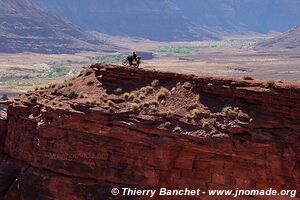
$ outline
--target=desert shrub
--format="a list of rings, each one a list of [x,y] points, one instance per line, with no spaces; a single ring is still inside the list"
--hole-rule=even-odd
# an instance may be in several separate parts
[[[144,94],[140,94],[138,98],[140,99],[138,100],[144,100],[145,99],[145,95]]]
[[[228,115],[232,114],[233,110],[233,107],[231,106],[225,106],[224,108],[223,106],[222,113],[225,113],[223,114]]]
[[[138,111],[140,109],[139,104],[135,103],[133,103],[132,102],[131,107],[134,111]]]
[[[171,122],[167,121],[169,122],[165,122],[164,125],[165,128],[170,128],[172,126]]]
[[[182,132],[182,128],[178,126],[176,126],[173,131],[177,133],[178,133]]]
[[[76,98],[78,95],[74,89],[70,89],[70,88],[66,90],[64,94],[64,96],[66,96],[70,98]]]
[[[141,93],[146,93],[146,87],[142,87],[140,90]]]
[[[211,118],[207,119],[206,118],[203,122],[202,120],[202,128],[206,129],[210,129],[211,127],[216,126],[217,122],[217,119],[215,118]]]
[[[130,93],[128,97],[129,100],[132,101],[134,100],[136,96],[135,95],[134,93]]]
[[[249,76],[243,76],[242,79],[245,80],[255,80],[251,77]]]
[[[134,93],[130,92],[132,93],[129,93],[127,92],[123,94],[125,99],[131,101],[133,101],[135,98],[136,97]]]
[[[160,83],[159,80],[153,80],[151,84],[152,87],[158,87]]]
[[[112,100],[107,100],[108,107],[109,106],[111,107],[114,106],[114,104]]]
[[[162,101],[162,100],[166,99],[167,95],[167,94],[166,90],[162,89],[161,89],[156,93],[156,97],[158,101]]]
[[[123,94],[124,97],[127,101],[129,99],[130,93],[127,92]]]
[[[222,109],[222,113],[226,116],[228,116],[235,117],[233,116],[237,117],[241,115],[241,111],[238,107],[226,106]]]
[[[147,95],[153,91],[153,88],[150,86],[146,86],[148,87],[142,87],[140,90],[141,93],[145,95]]]
[[[195,108],[196,109],[191,110],[191,117],[194,118],[198,118],[199,117],[201,113],[200,110]]]
[[[274,81],[272,80],[270,80],[266,82],[265,87],[268,88],[274,88],[276,85]]]

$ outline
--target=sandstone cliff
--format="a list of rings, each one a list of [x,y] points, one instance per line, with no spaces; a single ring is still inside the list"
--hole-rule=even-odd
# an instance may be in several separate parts
[[[274,83],[211,78],[162,72],[130,69],[116,66],[93,65],[77,77],[59,85],[55,83],[28,93],[8,104],[7,119],[0,120],[1,155],[0,160],[0,199],[146,199],[139,197],[125,198],[121,196],[113,197],[110,193],[111,188],[127,186],[142,188],[200,188],[204,190],[229,188],[264,189],[300,189],[300,86]],[[215,197],[201,196],[197,199],[218,199]],[[264,197],[241,197],[240,199],[258,199]],[[226,196],[219,199],[232,199]]]

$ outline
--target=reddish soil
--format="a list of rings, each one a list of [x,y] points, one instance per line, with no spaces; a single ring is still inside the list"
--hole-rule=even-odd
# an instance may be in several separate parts
[[[242,110],[238,107],[234,106],[234,102],[225,100],[215,99],[209,95],[202,96],[189,81],[181,82],[175,79],[164,83],[154,79],[151,83],[147,80],[122,84],[103,81],[101,75],[97,70],[97,66],[93,66],[85,70],[76,78],[67,80],[62,84],[53,83],[44,88],[36,88],[36,90],[28,93],[21,96],[21,101],[33,101],[50,106],[56,109],[79,111],[83,107],[86,109],[93,108],[104,112],[117,114],[128,113],[144,120],[151,120],[155,119],[156,124],[151,124],[160,129],[167,129],[176,132],[202,137],[227,137],[231,128],[244,123],[248,123],[252,120],[247,109]],[[267,90],[262,82],[253,82],[253,84],[262,86],[252,89],[262,91]]]

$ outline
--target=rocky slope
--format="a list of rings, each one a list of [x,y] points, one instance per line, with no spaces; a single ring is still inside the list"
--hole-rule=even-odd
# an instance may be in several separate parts
[[[126,197],[122,196],[113,197],[109,191],[114,187],[120,188],[125,186],[150,189],[159,187],[180,188],[222,189],[226,188],[269,189],[279,189],[300,190],[300,184],[300,87],[296,85],[287,85],[280,83],[211,78],[154,71],[136,70],[115,66],[93,65],[77,77],[60,84],[54,84],[31,91],[12,102],[5,102],[8,106],[7,119],[0,120],[1,155],[0,164],[0,197],[4,199],[147,199],[139,196]],[[262,197],[253,196],[235,199],[257,199]],[[199,199],[217,199],[204,195]],[[231,199],[231,197],[221,197],[221,199]],[[170,199],[170,197],[156,199]]]
[[[104,43],[93,36],[83,31],[69,22],[65,21],[51,13],[43,7],[42,7],[33,0],[0,0],[0,53],[7,53],[31,52],[40,53],[72,53],[80,51],[96,50],[103,47]]]
[[[300,25],[296,27],[276,37],[263,42],[258,44],[257,46],[259,47],[278,48],[289,48],[291,49],[296,48],[300,48]]]

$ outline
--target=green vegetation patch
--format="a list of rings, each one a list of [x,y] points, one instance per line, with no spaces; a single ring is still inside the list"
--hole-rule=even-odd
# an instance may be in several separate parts
[[[183,56],[194,55],[196,52],[196,48],[191,46],[162,46],[157,49],[156,48],[155,55],[158,56],[167,56],[165,55],[174,56]]]
[[[54,66],[56,67],[52,67],[50,68],[49,77],[51,78],[62,77],[67,75],[70,74],[71,70],[72,72],[71,68],[64,66]]]

